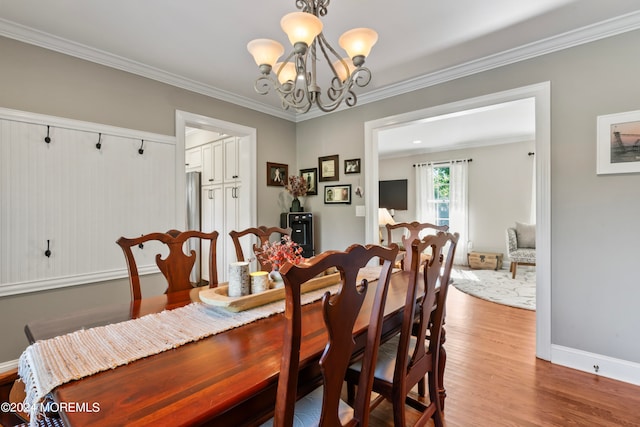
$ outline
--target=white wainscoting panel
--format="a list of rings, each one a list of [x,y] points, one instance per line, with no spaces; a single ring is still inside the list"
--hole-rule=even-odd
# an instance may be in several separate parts
[[[0,111],[0,296],[80,284],[126,276],[126,263],[120,247],[115,243],[120,236],[133,237],[150,232],[181,228],[176,223],[176,201],[177,151],[175,138],[131,130],[7,110]],[[139,266],[145,269],[154,264],[151,247],[140,250]],[[45,256],[47,241],[51,252],[49,257]],[[45,143],[47,132],[51,140]],[[100,140],[101,148],[95,147]],[[142,145],[143,153],[138,152]]]

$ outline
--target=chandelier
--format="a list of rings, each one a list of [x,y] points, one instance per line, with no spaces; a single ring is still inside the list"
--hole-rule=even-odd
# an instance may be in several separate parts
[[[255,39],[248,43],[247,48],[252,55],[262,75],[256,79],[255,88],[258,93],[265,95],[272,89],[279,95],[284,110],[291,108],[301,113],[306,113],[315,104],[321,111],[328,112],[333,111],[343,102],[350,107],[356,105],[357,97],[353,91],[354,86],[364,87],[371,81],[371,71],[362,65],[379,36],[376,32],[367,28],[358,28],[347,31],[339,39],[339,45],[347,52],[347,58],[340,55],[327,41],[322,32],[323,25],[319,17],[327,15],[327,6],[331,0],[296,0],[296,7],[302,11],[287,14],[281,20],[281,27],[288,37],[293,49],[282,62],[277,62],[284,52],[284,48],[279,42],[268,39]],[[326,62],[324,69],[317,68],[317,62]],[[324,93],[319,83],[328,84]]]

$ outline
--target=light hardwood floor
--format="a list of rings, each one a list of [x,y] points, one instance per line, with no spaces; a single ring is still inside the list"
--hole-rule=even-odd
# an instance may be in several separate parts
[[[640,426],[640,387],[555,365],[535,358],[535,312],[509,307],[485,301],[460,292],[452,286],[449,291],[446,322],[447,339],[446,346],[447,351],[445,419],[448,427],[548,426]],[[391,407],[385,402],[373,411],[371,426],[392,426]],[[408,423],[415,421],[415,417],[408,416]]]

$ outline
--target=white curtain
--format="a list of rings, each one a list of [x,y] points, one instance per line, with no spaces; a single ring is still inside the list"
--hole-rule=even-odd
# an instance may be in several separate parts
[[[418,222],[424,222],[435,223],[436,217],[434,198],[433,175],[433,167],[429,164],[418,164],[413,166],[415,170],[416,206],[416,213],[415,217]]]
[[[456,232],[460,235],[454,259],[454,263],[460,265],[467,265],[468,241],[468,160],[452,162],[450,166],[450,197],[449,216],[450,220],[449,229],[451,233]]]

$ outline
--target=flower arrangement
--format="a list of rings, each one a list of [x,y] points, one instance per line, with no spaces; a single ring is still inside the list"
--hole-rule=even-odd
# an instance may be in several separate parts
[[[288,177],[288,181],[285,185],[285,189],[295,198],[306,195],[308,188],[306,180],[301,176],[297,176],[293,175]]]
[[[267,242],[262,247],[262,252],[258,256],[263,260],[268,260],[271,265],[273,270],[277,270],[287,261],[297,265],[304,261],[304,257],[302,256],[303,248],[293,241],[289,236],[285,235],[281,240],[274,242]]]

